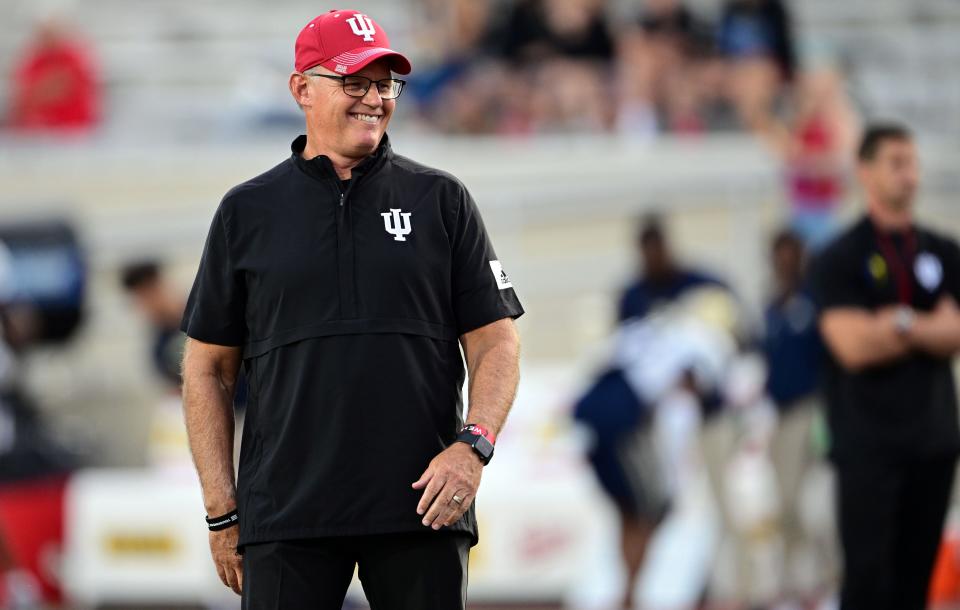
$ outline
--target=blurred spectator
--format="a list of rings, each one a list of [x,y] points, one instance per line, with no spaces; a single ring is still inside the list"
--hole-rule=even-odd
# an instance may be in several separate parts
[[[846,186],[846,179],[856,143],[859,121],[844,88],[840,76],[832,68],[822,67],[799,76],[788,119],[782,122],[776,121],[765,131],[785,165],[785,175],[792,227],[811,248],[817,249],[828,241],[836,229],[836,211],[842,202]]]
[[[784,544],[782,578],[784,593],[797,600],[813,596],[817,591],[805,589],[808,585],[796,576],[801,553],[810,550],[800,516],[800,494],[805,479],[817,457],[814,445],[814,426],[822,412],[822,400],[819,394],[819,369],[823,353],[816,321],[816,308],[805,282],[806,257],[803,242],[797,234],[785,229],[777,234],[772,242],[771,259],[775,290],[765,310],[765,330],[763,349],[768,371],[766,389],[779,414],[771,446],[772,463],[776,471],[780,501],[780,523]],[[828,569],[822,557],[818,557],[820,574],[826,574]]]
[[[504,34],[505,44],[504,52],[509,64],[518,64],[526,68],[527,74],[525,91],[529,99],[529,113],[532,131],[540,132],[576,130],[588,132],[609,131],[614,121],[615,92],[609,84],[611,64],[614,54],[614,42],[606,21],[605,0],[521,0],[516,9],[521,26],[517,32],[511,23]]]
[[[180,394],[182,385],[181,366],[186,336],[179,328],[186,302],[184,293],[172,285],[165,276],[160,262],[153,260],[129,262],[120,271],[120,284],[131,296],[137,308],[151,326],[152,338],[150,357],[154,370],[168,389],[168,396],[157,403],[152,412],[147,453],[148,463],[155,467],[192,473],[193,467],[183,417]],[[234,396],[234,409],[238,417],[236,449],[240,447],[239,439],[246,405],[248,386],[242,370],[237,377]]]
[[[774,281],[774,292],[765,312],[765,327],[764,350],[768,366],[767,390],[770,396],[783,411],[788,411],[800,401],[806,400],[816,393],[818,386],[818,368],[822,354],[818,333],[815,322],[816,310],[805,283],[804,274],[806,260],[804,246],[799,236],[787,229],[777,234],[772,243],[771,258]]]
[[[609,82],[615,42],[606,22],[605,3],[601,0],[520,0],[504,10],[502,20],[493,22],[488,2],[455,2],[432,11],[445,24],[433,30],[458,32],[439,44],[441,50],[433,68],[411,79],[422,119],[448,132],[526,134],[534,132],[577,131],[608,131],[614,122],[616,95]]]
[[[153,344],[151,350],[152,361],[155,370],[171,389],[179,393],[181,382],[180,370],[185,336],[179,328],[186,300],[181,293],[169,285],[163,275],[159,263],[153,260],[130,263],[121,270],[121,285],[132,296],[137,307],[151,324],[153,335]]]
[[[785,6],[781,0],[728,0],[725,4],[718,33],[720,49],[728,57],[733,60],[765,59],[772,62],[779,71],[781,77],[788,80],[792,78],[796,69],[796,62],[791,22]]]
[[[100,93],[96,67],[86,47],[77,37],[76,28],[52,18],[40,22],[31,44],[15,64],[12,87],[13,93],[8,122],[12,128],[24,131],[77,131],[94,127],[99,122]]]
[[[629,132],[648,131],[658,127],[665,131],[683,134],[701,133],[710,126],[709,108],[719,99],[720,66],[714,59],[713,33],[710,25],[699,18],[680,0],[652,0],[645,3],[636,25],[624,31],[619,39],[620,77],[622,88],[618,120],[619,129]]]
[[[518,0],[509,12],[500,37],[504,57],[513,64],[529,65],[556,58],[610,61],[614,54],[614,40],[606,22],[605,0]]]
[[[622,322],[631,318],[642,318],[653,310],[676,299],[683,293],[692,288],[705,285],[724,286],[721,281],[705,272],[680,265],[675,259],[661,219],[654,215],[641,220],[637,234],[636,244],[642,270],[638,278],[625,289],[620,299],[618,309],[618,321]]]
[[[539,59],[547,53],[547,37],[546,27],[543,11],[543,0],[515,0],[512,5],[506,9],[506,18],[500,29],[499,43],[502,54],[505,59],[520,62]]]
[[[492,21],[489,0],[457,0],[453,2],[423,0],[425,31],[419,38],[428,42],[426,66],[409,76],[410,90],[421,118],[432,127],[447,133],[477,134],[494,133],[524,134],[532,130],[530,95],[533,86],[530,73],[521,66],[509,66],[499,60],[503,49],[501,27]]]
[[[620,548],[627,575],[624,587],[623,608],[691,608],[703,594],[714,549],[715,529],[712,525],[709,487],[698,440],[705,415],[720,403],[719,395],[737,348],[736,331],[738,320],[736,299],[720,286],[703,286],[689,291],[644,318],[630,319],[620,325],[613,339],[612,354],[596,381],[577,403],[573,416],[591,432],[587,457],[604,491],[614,501],[620,521]],[[670,522],[668,539],[676,548],[646,556],[653,534],[665,517]]]
[[[622,607],[633,608],[638,590],[645,607],[687,607],[676,600],[683,598],[692,604],[702,594],[714,545],[711,526],[708,475],[702,468],[698,439],[705,417],[717,411],[724,374],[737,349],[738,305],[723,283],[707,274],[681,267],[675,262],[660,218],[653,216],[641,220],[636,241],[644,273],[624,291],[619,304],[618,327],[613,339],[612,354],[593,384],[577,402],[573,417],[589,430],[591,440],[587,456],[600,484],[617,508],[620,524],[620,550],[627,574]],[[684,549],[645,557],[653,535],[665,517],[672,523],[669,529]],[[654,562],[645,569],[645,582],[638,581],[646,560]]]
[[[179,328],[186,301],[184,294],[169,283],[159,262],[152,260],[129,262],[120,272],[121,286],[133,297],[134,303],[150,324],[153,335],[150,356],[155,371],[171,392],[177,394],[175,422],[156,422],[154,426],[171,424],[178,429],[182,428],[182,415],[180,411],[179,395],[181,388],[181,364],[186,336]],[[245,374],[240,370],[235,384],[234,407],[238,414],[242,414],[246,405],[248,387]],[[162,413],[156,417],[164,417]]]
[[[552,54],[572,59],[597,60],[608,62],[614,57],[614,42],[606,21],[606,0],[545,0],[545,22],[547,29],[547,42]]]
[[[751,129],[764,122],[773,109],[774,103],[784,84],[792,80],[797,69],[791,20],[782,0],[728,0],[725,5],[717,33],[719,50],[729,61],[729,94],[744,125]]]
[[[652,436],[652,406],[643,403],[628,382],[622,369],[609,362],[585,393],[576,401],[573,417],[589,431],[589,443],[586,456],[601,488],[616,508],[619,521],[619,549],[626,573],[623,594],[623,607],[632,608],[634,588],[652,536],[669,508],[659,457],[653,449]]]
[[[455,0],[450,2],[437,0],[420,0],[420,31],[415,33],[424,57],[421,68],[407,78],[411,95],[424,119],[447,131],[481,132],[493,130],[495,125],[477,124],[472,106],[486,107],[490,102],[490,86],[471,82],[473,71],[483,66],[485,57],[493,52],[494,43],[491,39],[490,9],[489,0]],[[464,88],[470,90],[470,95],[453,97]],[[480,104],[471,103],[479,98]]]
[[[492,44],[490,27],[491,9],[490,0],[419,0],[420,12],[423,19],[423,31],[432,35],[418,37],[418,42],[422,53],[433,60],[454,58],[467,59],[478,53],[484,53],[486,46]]]

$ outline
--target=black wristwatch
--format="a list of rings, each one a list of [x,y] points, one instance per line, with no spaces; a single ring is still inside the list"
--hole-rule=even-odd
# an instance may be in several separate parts
[[[485,465],[489,464],[494,452],[494,444],[491,436],[482,426],[475,424],[467,424],[460,432],[456,438],[456,441],[465,443],[471,446],[474,451]]]

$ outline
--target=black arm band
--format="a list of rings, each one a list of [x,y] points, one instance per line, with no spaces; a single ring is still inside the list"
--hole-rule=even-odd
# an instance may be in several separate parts
[[[219,531],[233,526],[239,523],[239,512],[235,509],[222,516],[214,518],[206,517],[205,520],[210,531]]]

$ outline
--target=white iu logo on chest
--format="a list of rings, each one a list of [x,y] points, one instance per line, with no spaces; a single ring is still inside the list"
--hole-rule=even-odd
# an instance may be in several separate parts
[[[349,24],[354,34],[358,36],[362,36],[364,41],[370,42],[374,40],[373,36],[376,31],[371,19],[364,15],[358,14],[346,20]]]
[[[406,241],[406,236],[412,232],[410,218],[412,213],[402,213],[400,209],[395,209],[391,208],[390,212],[380,213],[384,220],[384,225],[386,232],[394,236],[394,241]]]

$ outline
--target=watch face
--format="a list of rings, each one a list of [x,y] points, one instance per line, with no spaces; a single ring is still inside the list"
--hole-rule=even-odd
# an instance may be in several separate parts
[[[906,333],[910,331],[914,321],[914,313],[912,309],[906,306],[898,308],[895,315],[895,324],[899,333]]]
[[[494,447],[486,438],[482,436],[478,436],[474,447],[484,458],[488,459],[492,456]]]

